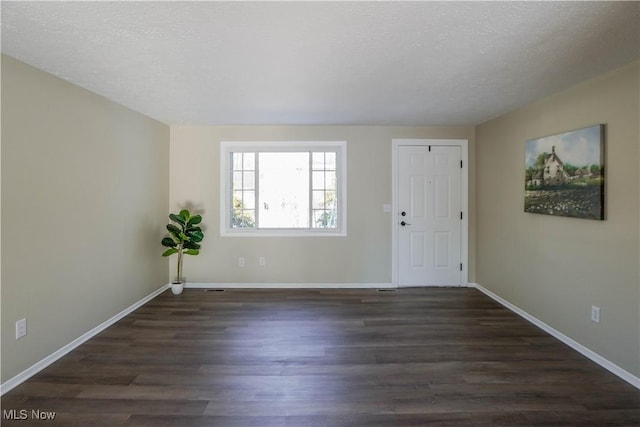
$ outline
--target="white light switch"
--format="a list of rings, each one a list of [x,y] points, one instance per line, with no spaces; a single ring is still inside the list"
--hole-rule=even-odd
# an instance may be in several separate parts
[[[19,339],[23,337],[27,334],[27,327],[26,318],[20,320],[16,322],[16,339]]]
[[[593,322],[600,323],[600,307],[596,306],[592,306],[591,309],[591,319]]]

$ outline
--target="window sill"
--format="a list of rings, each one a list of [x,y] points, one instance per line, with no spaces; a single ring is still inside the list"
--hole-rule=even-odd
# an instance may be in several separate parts
[[[347,235],[346,231],[324,231],[320,230],[316,231],[308,230],[289,230],[264,229],[260,230],[222,230],[220,234],[223,237],[346,237]]]

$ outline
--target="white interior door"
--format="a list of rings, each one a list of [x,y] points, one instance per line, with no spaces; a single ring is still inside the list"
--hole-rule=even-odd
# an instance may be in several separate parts
[[[461,195],[462,173],[461,146],[399,145],[397,156],[397,230],[397,276],[398,286],[458,286],[462,284],[462,253],[461,249],[462,227],[462,199]]]

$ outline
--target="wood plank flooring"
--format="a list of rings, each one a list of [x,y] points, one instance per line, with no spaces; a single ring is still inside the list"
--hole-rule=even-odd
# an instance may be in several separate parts
[[[370,290],[229,290],[218,292],[189,289],[177,298],[167,291],[1,398],[4,425],[125,426],[295,426],[613,426],[640,426],[640,391],[610,373],[472,288],[419,288],[385,292]],[[56,412],[55,421],[34,420],[31,410]],[[11,409],[29,414],[27,420],[11,420],[5,415]]]

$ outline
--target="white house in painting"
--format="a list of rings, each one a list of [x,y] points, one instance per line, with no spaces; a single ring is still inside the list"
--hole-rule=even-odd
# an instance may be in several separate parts
[[[552,152],[545,160],[543,170],[542,178],[544,186],[553,185],[561,185],[569,181],[570,178],[564,167],[564,163],[562,161],[557,155],[555,151],[555,146],[552,147]]]
[[[555,151],[555,146],[553,146],[551,154],[543,152],[544,160],[543,166],[527,170],[526,183],[527,187],[537,187],[561,185],[568,183],[571,180],[579,177],[592,176],[588,166],[584,168],[585,171],[582,170],[580,175],[571,176],[567,170],[566,170],[564,162],[559,158]]]

